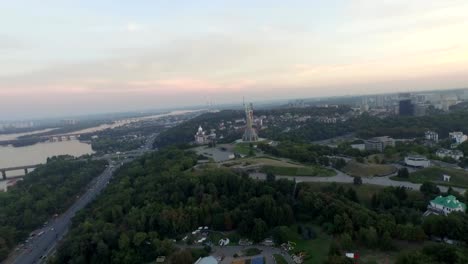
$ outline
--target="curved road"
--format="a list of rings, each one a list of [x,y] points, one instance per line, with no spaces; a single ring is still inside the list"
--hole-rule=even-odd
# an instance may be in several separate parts
[[[294,179],[298,182],[326,182],[349,183],[353,183],[353,177],[346,174],[340,171],[336,170],[337,174],[336,176],[327,177],[313,176],[289,176],[279,175],[275,177],[278,179],[288,179],[292,180]],[[392,186],[396,187],[401,186],[414,190],[418,190],[422,184],[418,184],[409,182],[391,180],[390,177],[396,174],[392,175],[379,177],[362,177],[363,184],[370,184],[384,186]],[[262,173],[251,173],[250,176],[255,179],[264,180],[266,179],[266,174]],[[456,187],[452,187],[452,189],[462,194],[465,192],[465,189]],[[442,192],[446,192],[448,190],[448,186],[437,185]]]

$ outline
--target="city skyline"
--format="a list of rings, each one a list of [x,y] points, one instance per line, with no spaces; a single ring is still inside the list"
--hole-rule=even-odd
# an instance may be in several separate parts
[[[243,1],[216,3],[212,1],[173,1],[166,3],[159,1],[141,1],[134,3],[119,1],[44,1],[18,1],[2,4],[0,15],[4,22],[0,28],[0,98],[0,119],[29,118],[60,114],[65,115],[202,105],[209,100],[222,104],[238,102],[247,93],[253,101],[287,98],[313,97],[468,87],[468,36],[464,34],[468,24],[466,1],[378,1],[363,0],[355,1],[287,1],[261,1],[254,3]]]

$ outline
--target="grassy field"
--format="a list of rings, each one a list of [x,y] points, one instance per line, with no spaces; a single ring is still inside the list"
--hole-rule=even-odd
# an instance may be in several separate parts
[[[394,263],[401,252],[406,251],[408,252],[413,251],[421,250],[425,246],[430,245],[436,243],[431,241],[417,242],[413,242],[394,240],[393,242],[396,249],[392,251],[384,251],[372,249],[359,249],[360,256],[362,261],[367,263],[368,262],[381,264]]]
[[[262,166],[262,172],[271,172],[277,175],[300,176],[332,176],[336,175],[336,172],[330,169],[318,166],[302,165],[302,164],[280,159],[273,158],[267,157],[252,157],[248,158],[238,159],[234,161],[229,161],[222,164],[227,167],[231,167],[236,165],[247,166],[254,165],[258,165]]]
[[[233,150],[236,154],[237,153],[244,155],[249,155],[250,153],[250,143],[236,143]],[[255,148],[252,149],[255,151]]]
[[[373,195],[379,192],[386,187],[378,185],[365,184],[361,185],[355,185],[351,183],[333,183],[339,186],[343,186],[345,188],[352,188],[355,190],[360,201],[364,203],[364,205],[369,206],[371,205],[371,199]],[[320,182],[316,182],[312,183],[307,183],[312,190],[320,191],[323,188],[332,184],[332,183]],[[422,195],[419,191],[409,190],[407,192],[409,199],[418,200],[422,199]]]
[[[263,168],[263,172],[271,172],[276,175],[299,176],[322,176],[326,177],[335,176],[336,172],[330,169],[322,167],[316,166],[302,166],[294,167],[286,166],[282,167],[278,166],[266,166]]]
[[[343,169],[343,171],[348,174],[352,176],[370,177],[377,176],[384,176],[393,173],[397,171],[396,167],[395,167],[391,165],[380,164],[366,163],[359,163],[354,161],[350,161]]]
[[[324,263],[327,259],[329,247],[332,241],[332,237],[321,231],[320,227],[314,226],[313,228],[317,235],[316,239],[305,240],[296,232],[298,226],[294,225],[289,228],[288,239],[290,241],[296,243],[295,247],[292,253],[304,252],[306,255],[304,259],[304,264]]]
[[[273,256],[275,260],[276,264],[288,264],[284,257],[281,255],[277,254],[273,254]]]
[[[243,163],[247,165],[260,164],[267,166],[271,166],[290,167],[304,167],[301,164],[274,158],[266,157],[252,157],[248,158],[238,159],[234,161],[225,162],[226,164],[233,163],[237,164],[241,164]]]
[[[416,172],[411,173],[409,178],[401,178],[394,176],[390,178],[398,181],[408,181],[414,183],[422,183],[426,181],[430,181],[437,184],[457,187],[468,188],[468,173],[467,171],[448,168],[433,167],[422,169]],[[450,182],[443,182],[443,176],[445,174],[451,176]]]

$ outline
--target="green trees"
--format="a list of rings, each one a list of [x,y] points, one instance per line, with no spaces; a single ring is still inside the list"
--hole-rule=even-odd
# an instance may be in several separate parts
[[[431,197],[439,194],[440,192],[440,190],[434,183],[430,182],[425,182],[421,185],[420,190],[426,197]]]
[[[341,170],[342,168],[346,166],[346,161],[342,158],[338,158],[333,161],[333,167],[337,169],[337,170]]]
[[[263,240],[266,236],[266,234],[268,230],[267,224],[262,219],[258,218],[254,219],[254,224],[252,232],[252,238],[255,242],[259,242]]]
[[[175,149],[168,149],[144,157],[139,160],[127,165],[115,176],[114,181],[91,207],[78,214],[75,224],[65,245],[59,252],[57,263],[67,263],[74,259],[83,259],[87,263],[93,263],[95,259],[100,259],[99,263],[110,263],[119,259],[117,263],[122,263],[124,259],[132,263],[151,262],[158,255],[171,255],[174,251],[168,239],[179,238],[184,234],[192,231],[201,225],[220,230],[229,230],[236,229],[242,236],[251,238],[255,241],[261,241],[267,236],[268,232],[277,226],[286,226],[294,223],[295,219],[291,198],[294,182],[282,180],[268,182],[256,181],[247,177],[242,177],[226,169],[218,169],[192,172],[189,168],[196,164],[197,156],[193,153]],[[177,256],[177,261],[188,258],[184,256]],[[80,246],[87,244],[85,250]]]
[[[398,170],[397,176],[401,178],[409,178],[409,172],[407,168],[402,168]]]
[[[269,171],[266,173],[266,180],[270,182],[272,182],[276,180],[276,176],[273,172]]]
[[[353,184],[356,185],[362,185],[362,178],[359,176],[355,177],[353,179]]]
[[[77,161],[67,155],[62,157],[50,158],[46,164],[41,166],[32,172],[25,176],[24,180],[19,182],[5,193],[0,193],[0,260],[6,257],[6,254],[18,243],[27,237],[31,231],[38,227],[55,214],[59,214],[66,210],[73,202],[76,195],[83,191],[86,185],[95,177],[105,169],[106,161]]]
[[[289,229],[287,226],[279,226],[275,228],[274,228],[272,232],[272,236],[274,241],[276,245],[282,245],[280,244],[285,243],[288,241],[288,237]]]
[[[399,255],[396,264],[421,264],[430,263],[428,264],[443,263],[450,264],[467,263],[467,254],[466,250],[442,243],[436,244],[430,244],[426,246],[420,251],[415,251],[405,252]]]
[[[318,190],[311,184],[298,183],[293,197],[294,182],[282,179],[275,181],[256,181],[244,175],[239,175],[228,169],[190,170],[197,160],[195,153],[178,149],[167,149],[141,158],[122,168],[102,195],[88,208],[77,215],[69,236],[59,250],[56,263],[145,263],[153,261],[157,255],[175,255],[171,259],[179,264],[193,261],[198,257],[192,253],[192,260],[188,253],[176,251],[170,239],[180,239],[202,225],[218,231],[236,230],[238,235],[259,242],[271,234],[276,244],[287,242],[291,231],[288,227],[296,223],[313,223],[337,238],[337,247],[331,250],[329,263],[343,263],[342,250],[352,249],[355,245],[386,250],[393,248],[393,239],[421,241],[428,235],[439,233],[462,236],[466,231],[467,221],[463,218],[448,217],[435,226],[429,221],[423,229],[420,223],[421,212],[416,209],[417,199],[424,199],[421,194],[412,194],[410,200],[404,188],[389,187],[377,192],[372,199],[372,209],[360,204],[355,190],[359,187],[334,184]],[[300,224],[299,234],[310,239],[310,234],[306,235]],[[7,230],[0,229],[3,233],[8,234]]]

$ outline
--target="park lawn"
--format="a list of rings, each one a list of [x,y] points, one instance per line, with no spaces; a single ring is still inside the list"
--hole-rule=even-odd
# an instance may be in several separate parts
[[[430,241],[418,242],[412,242],[396,240],[392,240],[396,248],[395,250],[387,251],[383,251],[376,249],[368,249],[362,248],[357,251],[360,253],[360,260],[366,263],[369,262],[374,262],[379,264],[394,263],[397,259],[399,254],[406,251],[408,252],[422,250],[425,246],[430,245],[435,243]]]
[[[276,166],[266,166],[264,167],[263,168],[263,172],[270,172],[276,175],[299,176],[321,176],[326,177],[335,176],[336,172],[330,169],[318,166],[302,166],[292,167],[288,166],[284,167]]]
[[[397,168],[391,165],[382,164],[364,163],[359,163],[354,161],[350,161],[343,169],[344,172],[352,176],[369,177],[379,176],[383,176],[391,174],[396,172]]]
[[[249,155],[250,153],[250,143],[236,143],[233,150],[236,154],[237,153],[244,155]],[[254,150],[255,152],[255,148],[251,148]]]
[[[273,256],[275,260],[276,264],[288,264],[284,257],[282,255],[278,254],[273,254]]]
[[[359,185],[355,185],[351,183],[338,183],[316,182],[311,183],[306,183],[312,190],[321,191],[321,189],[332,184],[335,184],[339,186],[343,186],[346,190],[348,188],[352,188],[355,190],[358,197],[359,201],[363,202],[363,204],[369,207],[371,206],[371,200],[373,195],[378,193],[382,191],[382,189],[387,188],[387,187],[379,185],[365,184]],[[408,198],[412,200],[419,200],[423,198],[423,194],[418,191],[412,190],[407,190]]]
[[[294,250],[290,254],[294,253],[305,252],[304,264],[308,264],[323,263],[327,260],[328,256],[329,247],[333,238],[321,230],[321,228],[317,226],[312,226],[317,235],[315,239],[308,240],[304,240],[297,232],[297,225],[294,225],[289,228],[290,233],[288,235],[289,241],[296,243]]]
[[[229,161],[222,164],[228,167],[238,165],[242,165],[246,166],[251,165],[262,165],[262,172],[271,172],[276,175],[301,176],[335,176],[336,172],[333,170],[319,166],[313,165],[303,165],[299,163],[293,162],[286,160],[278,159],[267,157],[252,157],[248,158],[238,159],[234,161]]]
[[[402,178],[395,176],[390,178],[393,180],[400,181],[406,181],[414,183],[423,183],[427,181],[442,185],[457,187],[468,188],[468,172],[460,169],[445,168],[437,167],[428,167],[430,168],[425,168],[410,174],[409,178]],[[451,176],[450,182],[443,182],[443,176],[445,174]]]
[[[331,236],[326,234],[317,228],[316,227],[318,238],[311,240],[305,240],[299,239],[301,240],[296,241],[296,246],[295,251],[303,251],[307,254],[304,260],[304,264],[324,263],[328,257],[329,246],[330,246],[332,240]]]
[[[303,167],[303,165],[302,164],[284,160],[272,158],[270,157],[253,157],[249,158],[245,158],[237,160],[238,161],[244,161],[245,163],[252,164],[260,164],[268,166],[290,167]]]

